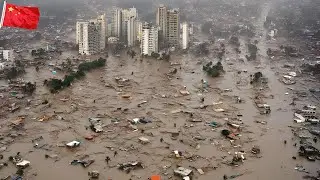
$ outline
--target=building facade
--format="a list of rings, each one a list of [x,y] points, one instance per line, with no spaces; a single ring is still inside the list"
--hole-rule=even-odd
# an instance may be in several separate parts
[[[77,33],[79,33],[79,36],[77,34],[78,40],[77,40],[79,47],[79,54],[84,55],[92,55],[97,53],[100,52],[101,48],[100,47],[101,31],[101,27],[100,23],[90,22],[78,22],[77,25]]]
[[[136,31],[137,35],[137,41],[141,42],[142,38],[142,33],[143,23],[142,22],[138,20],[136,23],[137,29],[137,33]]]
[[[167,7],[163,5],[159,5],[161,6],[157,9],[156,21],[156,25],[159,27],[160,31],[159,36],[164,42],[167,35]]]
[[[136,45],[137,37],[137,26],[136,17],[133,16],[129,18],[127,25],[127,34],[128,46],[131,47]]]
[[[112,18],[111,29],[111,36],[116,37],[121,37],[122,27],[122,9],[118,8],[113,8]]]
[[[104,14],[100,16],[97,17],[99,18],[97,18],[95,23],[100,23],[101,28],[100,35],[100,49],[103,50],[105,49],[106,41],[107,30],[106,23],[107,25],[106,19],[106,15]]]
[[[182,24],[182,49],[187,49],[189,46],[189,32],[190,34],[189,28],[189,24],[185,22]]]
[[[178,9],[171,9],[173,10],[168,10],[167,17],[167,33],[166,40],[170,48],[171,47],[179,47],[180,43],[180,14]]]
[[[4,60],[8,61],[12,61],[10,62],[14,61],[14,51],[12,50],[2,50],[2,55]]]
[[[137,37],[136,33],[135,35],[132,34],[138,32],[135,28],[134,33],[132,29],[133,25],[136,28],[136,22],[135,22],[138,18],[138,14],[137,9],[133,7],[134,8],[122,9],[118,8],[114,8],[113,12],[112,21],[112,33],[111,33],[113,37],[118,37],[122,43],[123,42],[129,46],[133,46],[132,44],[136,43],[131,40],[135,39],[133,40],[135,41]]]
[[[162,5],[159,6],[157,10],[156,21],[156,23],[159,28],[159,43],[161,48],[178,47],[180,47],[180,14],[178,9],[171,9],[169,10],[166,6]]]
[[[141,49],[141,53],[142,55],[146,55],[151,56],[152,53],[157,53],[159,52],[158,41],[158,36],[159,28],[157,27],[155,27],[150,24],[144,24],[142,28],[142,34]]]
[[[122,37],[121,35],[120,40],[129,46],[129,38],[130,38],[132,39],[133,34],[129,34],[132,36],[130,37],[128,36],[128,34],[130,27],[128,27],[133,25],[133,21],[130,25],[129,22],[131,18],[131,21],[134,17],[135,21],[138,17],[138,14],[136,8],[132,7],[134,8],[124,9],[122,11]]]
[[[95,54],[100,52],[100,51],[105,49],[106,39],[106,22],[105,15],[98,16],[98,18],[87,21],[85,21],[77,22],[76,27],[76,42],[79,46],[79,53],[83,55],[90,55]]]

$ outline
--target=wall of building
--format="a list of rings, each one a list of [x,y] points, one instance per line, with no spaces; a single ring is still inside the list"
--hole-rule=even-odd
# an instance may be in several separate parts
[[[134,17],[137,21],[138,17],[137,9],[133,7],[133,8],[126,9],[114,8],[113,12],[112,23],[112,28],[113,30],[111,34],[115,37],[117,37],[123,42],[129,46],[130,46],[132,45],[132,39],[136,39],[137,38],[136,36],[138,35],[133,35],[136,37],[131,37],[133,36],[132,33],[131,32],[130,36],[129,38],[128,35],[129,30],[130,32],[133,30],[129,28],[132,27],[134,23],[128,24],[130,23],[128,23],[131,17]],[[129,44],[129,39],[130,37],[130,45]],[[135,29],[134,31],[136,32],[137,30]]]
[[[79,53],[83,55],[90,55],[98,53],[102,50],[105,49],[106,39],[106,32],[107,32],[105,15],[102,15],[97,17],[97,19],[93,19],[88,21],[77,22],[76,27],[76,42],[79,46]]]
[[[14,61],[14,51],[12,50],[4,50],[2,51],[3,55],[3,59],[7,61]]]
[[[159,35],[158,36],[159,28],[157,27],[152,26],[149,24],[145,24],[142,30],[141,53],[144,55],[149,55],[149,56],[153,53],[158,53],[159,51],[158,43],[158,39]]]
[[[134,46],[136,45],[137,35],[136,31],[137,31],[136,19],[133,15],[128,21],[127,28],[128,33],[127,31],[128,41],[128,46]]]
[[[173,10],[169,10],[167,16],[167,42],[170,48],[171,47],[179,47],[180,43],[180,14],[178,10],[176,9],[171,9]]]
[[[185,23],[182,24],[182,49],[187,49],[189,45],[189,32],[190,34],[189,28],[189,24],[185,22]]]
[[[167,9],[164,5],[160,5],[160,6],[157,11],[156,19],[156,23],[157,25],[160,29],[160,33],[161,39],[165,40],[165,39],[167,35],[167,27],[168,29],[167,24]]]

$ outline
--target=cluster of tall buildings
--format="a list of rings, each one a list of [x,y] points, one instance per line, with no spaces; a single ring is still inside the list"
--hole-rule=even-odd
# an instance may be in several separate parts
[[[105,49],[106,41],[106,19],[105,15],[102,15],[97,17],[97,19],[93,19],[88,21],[78,21],[76,24],[76,43],[79,47],[79,54],[84,55],[89,55],[96,54],[100,52]]]
[[[111,23],[107,26],[106,22],[105,15],[100,16],[96,19],[82,22],[77,22],[77,43],[79,46],[79,53],[89,55],[97,53],[105,48],[106,40],[107,35],[111,40],[117,39],[128,47],[133,47],[140,44],[141,54],[146,55],[150,55],[153,53],[159,53],[160,50],[174,47],[177,48],[187,49],[189,42],[189,25],[185,22],[180,25],[180,13],[178,9],[168,9],[165,5],[160,5],[157,10],[156,19],[156,24],[149,23],[140,21],[139,18],[137,9],[133,7],[133,8],[124,9],[120,8],[113,8],[111,19]]]
[[[137,34],[138,14],[137,9],[133,7],[128,9],[114,8],[112,14],[111,30],[111,34],[109,34],[113,37],[118,37],[120,41],[124,43],[129,46],[135,46],[137,42]]]

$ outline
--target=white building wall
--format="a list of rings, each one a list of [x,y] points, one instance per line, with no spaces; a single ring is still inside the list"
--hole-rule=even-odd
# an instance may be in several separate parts
[[[137,21],[136,23],[136,27],[137,31],[136,30],[137,35],[137,39],[140,43],[142,39],[142,31],[143,23],[141,21]]]
[[[158,53],[159,52],[158,43],[158,33],[159,29],[156,27],[151,27],[150,25],[146,25],[143,27],[141,49],[141,53],[144,55],[148,55],[150,56],[154,51],[154,53]]]
[[[152,39],[151,37],[152,42],[152,46],[151,51],[157,53],[159,53],[159,49],[158,45],[159,41],[158,43],[159,33],[158,35],[159,31],[159,28],[157,27],[152,27],[151,33],[152,35]]]
[[[12,50],[3,50],[3,59],[7,61],[14,61],[14,51]]]
[[[168,10],[167,15],[167,26],[168,24],[167,31],[167,40],[170,48],[171,47],[179,47],[180,43],[180,13],[178,9],[171,9],[173,10]]]
[[[99,16],[98,15],[97,22],[100,23],[101,28],[100,35],[100,49],[103,50],[105,49],[106,39],[107,30],[106,25],[106,18],[104,13],[103,15]]]
[[[102,27],[101,25],[102,23],[95,21],[91,21],[89,22],[81,22],[77,23],[77,40],[79,47],[79,53],[83,55],[91,55],[100,52],[101,48],[101,35]]]
[[[128,21],[127,26],[127,30],[128,42],[128,46],[135,46],[137,38],[137,32],[136,34],[137,28],[136,23],[136,19],[133,15]]]
[[[83,28],[82,26],[88,22],[79,22],[79,20],[76,24],[76,44],[80,44],[78,43],[84,41],[82,40],[83,38]]]
[[[128,45],[129,45],[128,42],[129,41],[128,38],[129,38],[128,35],[128,23],[131,17],[134,17],[136,19],[138,18],[138,14],[136,8],[132,7],[134,8],[124,9],[122,11],[122,28],[120,40],[121,40]]]
[[[5,68],[5,64],[0,62],[0,70],[3,70]]]
[[[121,38],[119,37],[121,37],[122,25],[122,9],[118,8],[114,8],[113,10],[112,25],[111,24],[112,28],[111,35],[115,37]]]
[[[150,29],[144,28],[146,29],[143,29],[142,41],[141,46],[142,51],[141,49],[141,51],[143,55],[149,55],[149,39]]]
[[[188,23],[183,23],[182,26],[182,49],[187,49],[189,44],[189,27]]]

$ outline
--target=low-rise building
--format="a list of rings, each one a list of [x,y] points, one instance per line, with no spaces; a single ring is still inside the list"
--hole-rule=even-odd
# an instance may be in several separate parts
[[[2,55],[4,60],[9,61],[14,61],[14,51],[12,50],[2,50]]]

